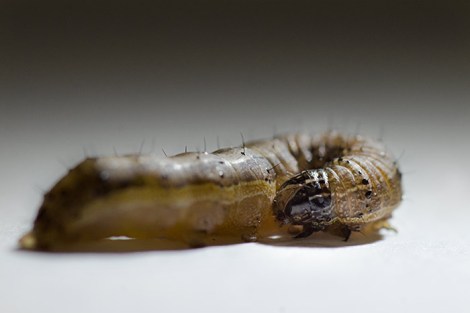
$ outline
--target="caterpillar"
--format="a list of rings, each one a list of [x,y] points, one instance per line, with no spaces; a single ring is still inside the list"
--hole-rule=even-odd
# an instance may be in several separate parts
[[[26,249],[53,250],[83,242],[95,242],[118,236],[140,239],[162,238],[169,241],[182,242],[192,247],[221,243],[216,238],[229,238],[232,242],[260,241],[266,238],[304,238],[318,231],[342,236],[346,240],[352,232],[387,226],[387,221],[402,198],[401,174],[394,159],[381,143],[361,136],[348,136],[334,132],[316,135],[297,133],[278,136],[272,139],[251,142],[239,147],[222,149],[212,152],[186,152],[169,157],[157,157],[153,155],[133,155],[87,158],[73,168],[46,193],[31,231],[20,239],[20,246]]]

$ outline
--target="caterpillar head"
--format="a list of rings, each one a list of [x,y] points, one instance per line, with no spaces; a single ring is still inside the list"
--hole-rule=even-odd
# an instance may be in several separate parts
[[[277,219],[282,223],[288,225],[300,225],[307,229],[311,230],[307,235],[311,234],[314,231],[322,230],[332,218],[332,199],[331,192],[324,179],[318,177],[318,175],[313,175],[311,171],[305,171],[288,180],[282,185],[277,193],[273,203],[273,208]]]

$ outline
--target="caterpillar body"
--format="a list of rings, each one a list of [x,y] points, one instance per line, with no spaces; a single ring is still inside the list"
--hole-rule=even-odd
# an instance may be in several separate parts
[[[125,236],[136,239],[162,238],[186,243],[190,246],[210,245],[217,238],[230,238],[234,241],[254,241],[275,237],[301,238],[320,231],[341,235],[347,239],[352,231],[360,231],[375,225],[383,226],[402,199],[401,174],[392,155],[378,142],[359,136],[348,136],[331,132],[315,136],[297,133],[280,136],[270,140],[260,140],[235,148],[220,149],[212,153],[202,152],[187,152],[166,158],[149,155],[136,155],[88,158],[69,171],[44,197],[32,230],[20,240],[20,246],[29,249],[53,250],[61,246],[84,242],[95,242],[115,236]]]

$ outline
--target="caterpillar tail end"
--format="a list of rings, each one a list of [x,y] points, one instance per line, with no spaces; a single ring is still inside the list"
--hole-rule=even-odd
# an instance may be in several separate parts
[[[21,249],[29,250],[33,250],[37,248],[37,239],[33,231],[31,231],[27,233],[19,240],[19,245]]]

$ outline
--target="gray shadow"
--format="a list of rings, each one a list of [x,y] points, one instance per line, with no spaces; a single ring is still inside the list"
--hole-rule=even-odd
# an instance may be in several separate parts
[[[357,232],[353,232],[347,241],[340,237],[326,233],[320,232],[321,233],[316,233],[306,238],[290,240],[264,240],[259,243],[273,246],[286,247],[320,248],[337,248],[368,245],[383,240],[384,236],[378,232],[364,234]]]
[[[183,242],[160,239],[109,239],[91,242],[75,243],[69,243],[57,246],[50,250],[30,250],[18,248],[19,251],[30,252],[61,253],[131,253],[155,251],[188,251],[201,248],[209,248],[215,246],[243,244],[245,242],[235,238],[210,238],[205,243],[189,244]],[[326,233],[316,233],[307,238],[297,239],[288,238],[276,239],[264,239],[257,242],[259,244],[281,247],[323,248],[337,248],[368,245],[382,240],[383,236],[379,232],[363,234],[356,232],[351,234],[350,238],[346,241],[340,237]]]

